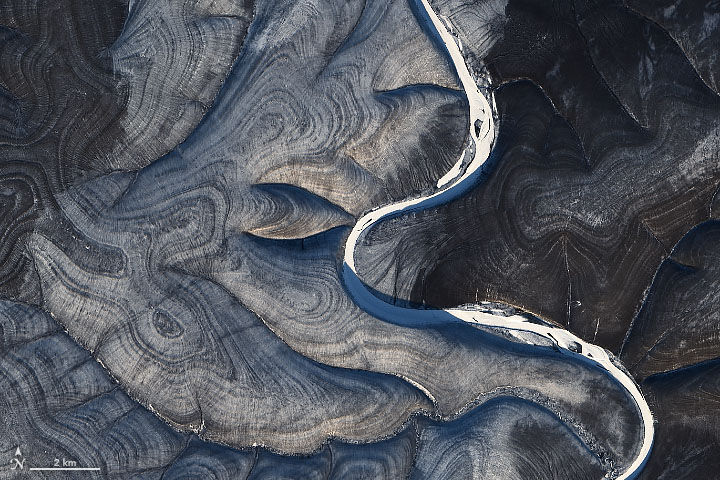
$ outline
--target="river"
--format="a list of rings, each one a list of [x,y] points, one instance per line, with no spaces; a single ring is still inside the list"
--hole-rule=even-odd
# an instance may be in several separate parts
[[[469,104],[469,145],[453,168],[437,182],[438,189],[432,194],[387,205],[368,212],[357,221],[346,242],[343,269],[343,275],[346,286],[353,300],[367,312],[388,322],[404,326],[417,327],[455,322],[464,322],[486,327],[504,329],[510,332],[529,332],[543,337],[551,342],[563,353],[601,368],[624,388],[634,400],[642,418],[643,432],[642,444],[635,458],[628,468],[619,474],[617,480],[630,480],[637,477],[646,463],[652,448],[654,433],[654,424],[651,411],[633,379],[614,364],[607,350],[586,342],[566,330],[541,321],[535,322],[521,315],[507,316],[484,309],[468,307],[444,309],[416,309],[399,307],[385,302],[373,294],[357,275],[355,263],[355,252],[358,241],[378,223],[388,218],[426,209],[449,202],[477,185],[482,168],[489,157],[495,138],[495,129],[491,101],[481,91],[465,63],[460,47],[448,27],[433,10],[427,0],[416,0],[427,16],[429,23],[444,44],[450,56]]]

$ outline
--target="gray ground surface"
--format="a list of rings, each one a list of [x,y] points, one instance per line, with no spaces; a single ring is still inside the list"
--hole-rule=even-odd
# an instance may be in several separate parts
[[[633,461],[643,436],[638,410],[626,392],[601,369],[546,346],[529,345],[466,324],[404,328],[371,316],[353,301],[340,278],[341,260],[348,231],[367,210],[432,191],[467,146],[468,104],[449,58],[416,0],[189,0],[9,1],[0,5],[0,478],[89,478],[82,472],[28,472],[26,468],[70,460],[110,478],[166,479],[593,478],[616,475]],[[451,25],[473,74],[490,78],[497,109],[497,141],[482,178],[468,193],[441,207],[383,221],[359,244],[356,253],[360,276],[381,299],[414,309],[451,306],[487,300],[505,302],[562,326],[615,353],[637,379],[657,419],[655,447],[642,478],[711,478],[716,470],[718,372],[717,265],[720,106],[718,64],[720,12],[717,2],[485,1],[435,0],[433,6]],[[24,458],[25,469],[9,468]]]

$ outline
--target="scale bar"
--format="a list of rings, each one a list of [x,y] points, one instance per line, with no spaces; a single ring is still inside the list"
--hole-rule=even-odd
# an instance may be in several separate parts
[[[102,470],[98,467],[32,467],[28,469],[31,471],[99,471]]]

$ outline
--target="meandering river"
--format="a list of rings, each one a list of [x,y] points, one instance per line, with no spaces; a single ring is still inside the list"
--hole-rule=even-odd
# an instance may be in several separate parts
[[[637,477],[646,463],[653,444],[654,426],[651,411],[633,379],[613,362],[607,351],[600,347],[586,342],[564,329],[542,322],[534,322],[523,316],[517,315],[508,316],[479,308],[421,309],[402,308],[385,302],[373,294],[357,275],[355,260],[356,245],[376,224],[388,218],[430,208],[451,201],[476,185],[483,166],[490,154],[494,141],[495,132],[492,108],[488,99],[481,91],[466,65],[459,45],[447,26],[433,10],[427,0],[417,0],[420,7],[426,14],[430,24],[446,47],[453,63],[469,104],[469,145],[456,164],[438,183],[438,189],[432,194],[384,206],[368,213],[358,220],[346,242],[343,271],[344,281],[354,301],[367,312],[388,322],[406,326],[420,326],[453,322],[466,322],[486,327],[504,329],[510,332],[530,332],[548,340],[565,354],[600,367],[626,390],[634,400],[642,418],[643,432],[642,445],[630,466],[618,476],[617,480],[629,480]]]

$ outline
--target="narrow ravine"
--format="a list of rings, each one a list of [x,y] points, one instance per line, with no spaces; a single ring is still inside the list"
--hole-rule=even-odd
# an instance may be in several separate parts
[[[369,212],[358,220],[346,241],[343,272],[343,278],[350,295],[359,306],[369,313],[388,322],[404,326],[421,326],[443,324],[451,322],[464,322],[486,327],[503,329],[509,332],[531,332],[549,340],[565,354],[600,367],[626,390],[634,400],[642,418],[643,432],[642,444],[635,458],[628,468],[619,474],[617,480],[627,480],[636,478],[642,470],[649,456],[653,444],[654,426],[651,411],[633,379],[614,364],[607,351],[600,347],[586,342],[566,330],[541,322],[533,322],[520,315],[506,316],[472,308],[428,309],[402,308],[385,302],[373,294],[357,275],[355,260],[356,245],[376,224],[388,218],[426,209],[446,203],[458,197],[477,184],[482,167],[489,157],[494,140],[495,131],[491,105],[485,95],[481,93],[466,65],[459,46],[451,33],[426,0],[417,0],[421,10],[425,12],[431,26],[445,45],[467,97],[469,105],[469,146],[453,168],[438,183],[438,190],[430,195],[388,205]]]

